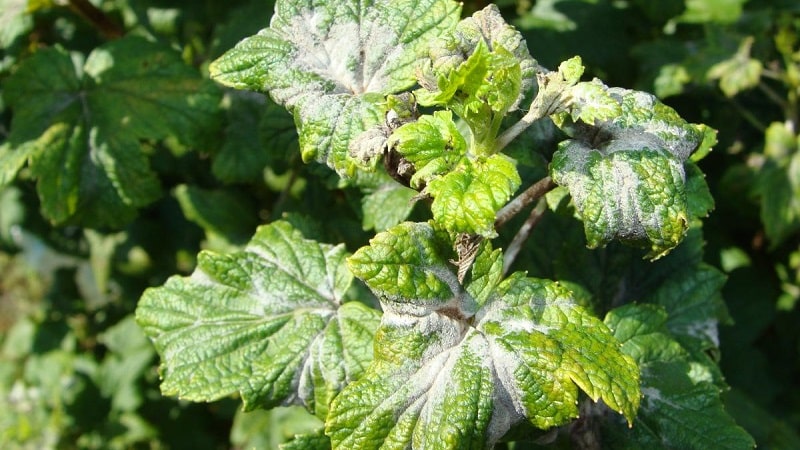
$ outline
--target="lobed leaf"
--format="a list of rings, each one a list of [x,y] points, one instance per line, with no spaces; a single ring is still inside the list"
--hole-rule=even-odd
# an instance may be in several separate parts
[[[590,148],[580,141],[568,140],[560,144],[551,164],[551,174],[555,183],[568,187],[583,221],[588,244],[592,248],[603,246],[615,238],[650,249],[648,256],[654,258],[662,256],[680,243],[688,229],[688,209],[683,164],[667,152],[652,143],[621,140],[618,145],[623,148],[602,150]]]
[[[632,360],[619,352],[619,344],[601,322],[570,301],[565,290],[554,283],[515,276],[498,288],[487,306],[477,313],[473,326],[444,309],[413,318],[387,310],[376,335],[376,356],[364,377],[347,387],[334,401],[326,426],[334,448],[489,448],[501,438],[513,424],[527,420],[537,427],[546,428],[562,424],[577,416],[577,386],[596,400],[600,398],[632,420],[638,405],[638,372]]]
[[[315,4],[294,0],[277,1],[270,27],[244,40],[210,65],[211,76],[219,82],[232,87],[270,93],[273,99],[293,113],[298,127],[301,151],[305,160],[314,159],[325,163],[344,175],[351,169],[346,160],[350,140],[382,121],[384,111],[380,104],[386,95],[402,91],[414,83],[414,65],[430,39],[452,27],[458,19],[460,4],[449,0],[349,1]]]
[[[367,246],[360,249],[348,259],[348,265],[353,274],[363,280],[380,298],[394,302],[436,306],[447,303],[461,291],[457,278],[448,265],[447,260],[452,251],[448,246],[449,239],[446,234],[436,230],[429,224],[405,222],[376,235]]]
[[[430,194],[434,199],[431,208],[435,220],[443,225],[448,231],[477,234],[487,237],[495,237],[494,223],[497,211],[506,204],[521,183],[515,164],[511,159],[501,154],[495,154],[485,159],[466,162],[450,173],[430,181],[424,192]]]
[[[161,139],[172,135],[190,146],[203,142],[204,133],[213,132],[219,94],[212,84],[205,81],[172,50],[136,37],[127,37],[94,49],[84,64],[59,48],[43,49],[25,61],[8,80],[6,98],[14,113],[9,141],[16,149],[3,157],[14,158],[17,169],[26,157],[32,173],[38,180],[37,187],[44,215],[56,224],[89,223],[95,226],[119,227],[130,221],[138,209],[160,196],[160,186],[139,143],[140,139]]]
[[[691,360],[689,354],[668,332],[668,314],[661,307],[651,304],[630,304],[609,312],[605,321],[622,343],[622,350],[635,359],[641,368],[642,382],[641,391],[643,396],[636,424],[630,430],[620,427],[610,428],[610,439],[623,439],[628,447],[678,448],[697,449],[707,448],[734,449],[754,448],[755,442],[727,413],[720,398],[720,389],[707,379]]]
[[[260,228],[243,251],[228,255],[204,252],[199,255],[197,270],[189,277],[171,277],[163,287],[147,289],[139,303],[136,312],[137,322],[153,342],[161,358],[162,393],[196,401],[211,401],[236,393],[242,396],[246,409],[296,403],[304,405],[321,417],[325,417],[329,403],[342,387],[358,377],[371,359],[372,338],[380,313],[357,302],[342,303],[342,299],[353,278],[343,264],[347,255],[342,246],[330,246],[305,239],[286,222],[277,222]]]

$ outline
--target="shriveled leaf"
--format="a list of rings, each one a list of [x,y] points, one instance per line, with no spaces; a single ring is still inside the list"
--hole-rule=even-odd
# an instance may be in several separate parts
[[[240,394],[247,409],[297,403],[314,410],[321,417],[325,417],[329,403],[342,387],[357,378],[372,358],[372,337],[380,314],[358,302],[341,303],[352,279],[343,262],[347,256],[343,246],[332,246],[307,240],[287,223],[277,222],[260,228],[244,251],[228,255],[204,252],[199,255],[197,270],[189,277],[172,277],[163,286],[146,290],[136,310],[137,321],[154,343],[161,358],[162,392],[195,401],[211,401],[236,393]]]
[[[286,0],[277,2],[270,27],[244,40],[210,65],[211,77],[229,86],[269,93],[275,101],[293,112],[300,136],[300,145],[304,160],[314,159],[326,163],[341,174],[347,174],[348,166],[345,162],[350,141],[382,120],[383,112],[379,106],[384,96],[404,90],[414,83],[414,64],[431,38],[455,25],[461,6],[451,0],[349,1],[310,5],[305,2]]]
[[[568,187],[583,221],[588,243],[591,248],[603,246],[615,238],[650,249],[649,257],[656,258],[664,255],[680,243],[688,229],[688,209],[683,164],[673,156],[656,145],[646,142],[618,142],[622,148],[610,150],[593,149],[578,141],[570,140],[562,143],[552,161],[551,172],[554,182]]]
[[[453,33],[445,35],[433,43],[428,58],[421,63],[421,83],[425,89],[419,91],[421,104],[447,104],[457,90],[475,97],[471,101],[483,101],[492,106],[493,111],[502,112],[515,109],[526,93],[535,83],[535,75],[538,65],[530,55],[522,35],[513,27],[506,23],[496,5],[491,4],[458,23]]]
[[[6,99],[14,112],[9,142],[19,151],[27,153],[32,175],[38,179],[38,189],[44,215],[55,223],[89,223],[95,226],[122,226],[132,218],[138,208],[149,203],[160,195],[160,187],[139,144],[139,139],[160,139],[172,136],[189,145],[201,144],[206,133],[213,133],[219,94],[213,85],[203,80],[195,70],[182,62],[180,55],[171,49],[136,37],[126,37],[95,49],[84,64],[58,48],[43,49],[25,61],[7,81]]]

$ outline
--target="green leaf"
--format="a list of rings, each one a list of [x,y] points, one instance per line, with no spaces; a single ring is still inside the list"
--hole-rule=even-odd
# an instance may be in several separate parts
[[[765,134],[765,155],[767,159],[756,175],[755,192],[761,199],[761,209],[760,213],[767,237],[771,240],[771,244],[775,246],[781,243],[800,228],[800,137],[796,136],[787,124],[777,122],[770,125]]]
[[[95,49],[84,64],[58,48],[41,50],[24,62],[8,80],[6,98],[14,113],[9,142],[16,147],[12,152],[26,152],[32,175],[39,180],[37,187],[44,215],[56,224],[85,223],[94,226],[121,227],[134,216],[137,210],[160,196],[159,184],[139,143],[140,139],[160,139],[173,136],[190,145],[202,143],[206,133],[213,133],[219,92],[192,68],[185,65],[178,54],[171,49],[134,37],[127,37]],[[12,157],[18,162],[22,154]]]
[[[447,234],[436,230],[430,224],[405,222],[377,235],[371,240],[369,245],[360,249],[348,259],[348,266],[355,276],[362,279],[379,298],[398,303],[411,302],[412,306],[438,306],[448,302],[462,291],[451,265],[446,262],[453,252]]]
[[[229,123],[225,131],[225,139],[219,151],[213,158],[212,171],[217,178],[228,183],[243,182],[255,182],[263,180],[263,172],[268,165],[275,168],[284,166],[298,150],[298,138],[293,118],[283,108],[259,94],[234,91],[227,94],[231,103],[227,112]]]
[[[447,308],[414,318],[387,310],[377,333],[375,360],[361,379],[345,388],[334,402],[325,428],[335,448],[490,448],[516,423],[526,420],[542,429],[562,424],[577,416],[578,386],[595,400],[600,399],[632,420],[638,405],[638,372],[632,360],[619,351],[619,344],[601,322],[571,302],[566,291],[555,283],[516,276],[500,286],[487,306],[478,313],[472,326]]]
[[[710,23],[731,24],[735,22],[740,18],[745,0],[686,0],[685,5],[685,10],[678,20],[682,22],[703,24]]]
[[[760,81],[762,72],[764,68],[762,63],[758,60],[750,57],[751,48],[755,38],[751,36],[744,39],[736,53],[732,58],[719,62],[708,69],[707,77],[712,80],[719,80],[720,88],[727,97],[732,97],[742,91],[756,87]]]
[[[710,212],[714,209],[715,203],[705,179],[705,176],[697,165],[692,162],[687,162],[684,166],[686,173],[686,188],[688,207],[688,211],[692,217],[702,218],[707,217]]]
[[[277,222],[260,228],[244,251],[228,255],[203,252],[198,256],[198,267],[190,277],[171,277],[163,287],[147,289],[139,303],[136,312],[137,321],[154,343],[161,358],[162,393],[196,401],[211,401],[236,393],[240,394],[246,409],[290,403],[303,404],[324,419],[329,403],[342,387],[358,377],[371,358],[372,338],[380,313],[357,302],[342,303],[342,299],[353,278],[343,264],[347,254],[342,246],[332,246],[305,239],[286,222]]]
[[[234,191],[222,190],[209,190],[187,185],[178,185],[173,192],[180,205],[185,217],[203,228],[210,240],[220,241],[224,247],[246,244],[258,224],[258,218],[255,213],[256,207]]]
[[[290,407],[278,407],[268,410],[258,410],[246,412],[241,410],[237,411],[233,419],[230,436],[230,443],[238,448],[257,449],[269,449],[286,448],[287,442],[293,442],[295,436],[299,435],[303,436],[323,428],[323,423],[304,408],[294,406]],[[327,448],[331,448],[329,443]]]
[[[352,170],[347,163],[348,143],[362,132],[383,121],[383,111],[378,107],[384,96],[404,90],[414,84],[414,63],[421,55],[430,39],[454,26],[460,12],[460,4],[449,0],[368,1],[364,4],[355,0],[311,5],[295,0],[278,1],[270,27],[244,40],[210,65],[211,77],[227,86],[270,93],[274,100],[293,112],[300,137],[300,145],[304,160],[316,159],[345,174]]]
[[[411,186],[417,188],[423,187],[433,179],[451,171],[464,157],[467,147],[466,141],[457,128],[450,111],[437,111],[432,115],[423,115],[416,121],[405,124],[393,132],[387,142],[387,146],[400,154],[409,162],[413,164],[415,171],[410,181]]]
[[[647,304],[635,305],[631,304],[611,311],[606,318],[606,323],[622,343],[622,351],[636,359],[641,369],[641,389],[643,396],[636,424],[630,429],[619,426],[611,428],[609,445],[628,448],[672,448],[703,449],[707,448],[736,449],[753,448],[755,444],[751,437],[726,413],[721,400],[719,388],[708,380],[697,376],[697,372],[689,361],[688,354],[670,335],[667,329],[668,314],[658,306]]]
[[[11,46],[18,37],[32,29],[33,25],[33,19],[28,10],[28,0],[0,0],[0,48],[6,49]]]
[[[432,195],[434,199],[431,208],[435,220],[443,225],[448,231],[478,234],[490,238],[495,236],[494,223],[497,211],[505,205],[520,185],[521,181],[514,162],[505,155],[495,154],[484,160],[466,162],[453,171],[431,181],[423,192]]]
[[[365,230],[374,229],[377,231],[384,231],[398,224],[407,218],[414,206],[413,200],[417,192],[394,182],[389,182],[366,194],[362,199],[363,220],[362,225]]]
[[[660,258],[681,242],[688,228],[688,211],[683,164],[673,156],[656,145],[635,141],[619,141],[619,148],[593,149],[578,141],[570,140],[562,142],[552,160],[551,171],[554,182],[568,187],[583,221],[588,244],[592,248],[603,246],[612,240],[617,239],[648,248],[650,258]]]

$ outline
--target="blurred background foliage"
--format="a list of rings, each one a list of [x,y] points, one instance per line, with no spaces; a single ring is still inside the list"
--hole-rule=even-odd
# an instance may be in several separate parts
[[[44,183],[32,168],[13,162],[17,148],[13,119],[25,106],[6,83],[34,54],[56,47],[83,58],[102,45],[125,36],[140,36],[161,44],[203,78],[207,64],[242,38],[268,25],[273,3],[265,0],[81,0],[0,0],[0,277],[0,448],[57,448],[270,448],[320,424],[302,410],[286,408],[242,414],[235,399],[207,405],[186,403],[159,395],[155,354],[130,315],[144,288],[161,284],[169,275],[191,273],[199,249],[229,250],[246,242],[258,224],[287,216],[307,234],[329,242],[346,242],[351,250],[365,243],[378,217],[366,212],[376,199],[340,185],[327,169],[300,163],[292,118],[265,97],[213,87],[219,99],[203,138],[188,142],[176,135],[139,139],[160,189],[121,224],[99,226],[79,217],[55,222],[36,187]],[[705,223],[706,259],[728,275],[723,294],[734,323],[720,328],[721,368],[731,389],[725,394],[726,407],[763,448],[800,448],[800,257],[800,3],[794,0],[502,0],[497,2],[507,19],[524,34],[532,55],[547,68],[580,54],[589,73],[608,84],[653,92],[689,121],[705,123],[719,130],[719,145],[701,162],[717,207]],[[488,2],[464,1],[465,15],[482,8]],[[326,210],[325,226],[312,220]]]

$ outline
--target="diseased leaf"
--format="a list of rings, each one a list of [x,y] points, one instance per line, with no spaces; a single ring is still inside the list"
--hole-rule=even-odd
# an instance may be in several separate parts
[[[476,315],[472,327],[446,307],[415,318],[394,313],[389,304],[376,337],[376,358],[362,379],[346,387],[333,403],[326,430],[336,448],[490,448],[516,423],[525,420],[540,428],[547,428],[564,423],[577,416],[578,386],[595,400],[600,399],[632,420],[638,405],[638,372],[632,360],[619,352],[619,344],[601,322],[571,302],[566,291],[554,283],[515,276],[500,286],[488,304]]]
[[[193,68],[186,66],[173,50],[137,37],[127,37],[94,49],[84,64],[57,47],[41,50],[24,62],[8,80],[6,98],[14,113],[9,142],[16,148],[10,152],[25,152],[33,176],[38,179],[37,187],[44,215],[56,224],[73,223],[90,223],[94,226],[121,227],[134,216],[138,208],[149,203],[160,195],[160,187],[139,144],[139,139],[160,139],[172,136],[189,145],[201,144],[207,133],[213,133],[219,93],[213,85],[203,80]],[[19,162],[24,156],[6,155]]]
[[[491,4],[458,23],[452,33],[444,35],[430,46],[429,60],[423,60],[420,76],[424,90],[418,90],[422,104],[447,104],[457,90],[478,97],[471,100],[485,100],[497,113],[516,109],[526,92],[533,86],[538,65],[530,55],[522,35],[513,27],[506,23],[496,5]],[[490,100],[489,95],[497,97]]]
[[[525,95],[533,86],[538,65],[530,56],[520,33],[505,22],[496,5],[490,5],[460,22],[452,33],[446,34],[432,44],[427,58],[421,60],[418,76],[422,88],[414,91],[419,103],[428,106],[436,105],[445,107],[461,117],[469,127],[473,144],[472,153],[483,157],[493,152],[493,143],[506,112],[517,109]]]
[[[352,170],[347,161],[349,143],[360,134],[383,120],[382,101],[386,95],[399,92],[414,84],[414,62],[420,57],[430,39],[456,24],[461,5],[450,0],[354,1],[313,4],[292,0],[278,1],[269,27],[246,39],[210,65],[211,78],[232,87],[269,93],[275,101],[290,110],[294,115],[300,137],[300,145],[304,160],[314,159],[325,163],[344,175]]]
[[[473,162],[466,162],[455,170],[431,181],[423,192],[430,194],[434,198],[431,208],[435,219],[450,231],[455,232],[479,234],[485,237],[495,237],[494,223],[497,211],[505,205],[520,185],[521,181],[514,162],[504,155],[496,154],[484,160],[477,160]]]
[[[348,266],[354,275],[362,279],[379,297],[400,303],[407,302],[418,305],[443,305],[455,297],[461,290],[456,276],[447,261],[452,252],[447,234],[437,231],[430,224],[405,222],[377,235],[370,241],[370,245],[360,249],[348,259]]]
[[[240,394],[246,409],[296,403],[304,405],[324,419],[329,404],[343,386],[357,378],[371,359],[373,334],[380,313],[357,302],[342,303],[342,299],[353,278],[344,265],[346,254],[342,245],[334,247],[305,239],[286,222],[277,222],[260,228],[244,251],[228,255],[203,252],[198,256],[198,266],[191,277],[171,277],[164,286],[147,290],[138,304],[136,315],[137,321],[154,343],[161,357],[162,393],[196,401],[211,401],[236,393]]]
[[[611,120],[619,116],[622,112],[620,104],[607,92],[607,87],[596,79],[591,82],[582,82],[577,84],[570,89],[571,101],[571,110],[570,112],[572,120],[577,122],[579,120],[591,125],[595,125],[606,120]]]
[[[688,208],[685,187],[683,164],[670,154],[656,146],[643,143],[620,141],[619,146],[631,146],[609,150],[593,149],[578,141],[569,140],[562,143],[553,158],[551,172],[554,182],[568,187],[583,221],[588,244],[592,248],[603,246],[615,238],[650,249],[649,257],[655,258],[662,256],[681,242],[688,228]]]
[[[643,396],[636,423],[629,429],[622,426],[608,426],[610,442],[606,445],[624,444],[628,448],[670,448],[703,449],[707,448],[736,449],[754,448],[755,442],[727,413],[720,398],[720,389],[690,362],[689,354],[667,331],[668,316],[665,310],[652,304],[630,305],[610,311],[605,321],[622,344],[622,351],[636,359],[641,371]]]

